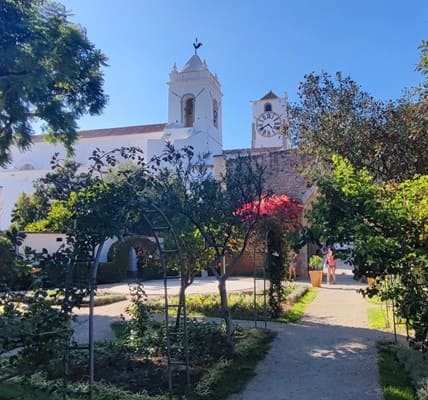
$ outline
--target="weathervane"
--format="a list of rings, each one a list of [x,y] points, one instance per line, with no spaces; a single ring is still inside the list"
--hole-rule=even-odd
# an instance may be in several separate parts
[[[195,55],[197,55],[197,49],[202,46],[202,43],[197,41],[199,40],[196,37],[194,44],[193,42],[193,46],[195,50]]]

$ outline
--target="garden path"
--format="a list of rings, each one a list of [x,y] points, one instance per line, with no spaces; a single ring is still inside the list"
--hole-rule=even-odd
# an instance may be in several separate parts
[[[342,265],[338,270],[337,285],[323,285],[314,301],[307,306],[304,317],[297,324],[288,324],[268,323],[268,328],[275,330],[278,334],[267,356],[257,367],[255,376],[241,393],[230,396],[228,400],[305,400],[309,399],[328,400],[383,400],[378,376],[376,342],[380,340],[392,340],[389,334],[369,329],[367,319],[367,303],[356,290],[364,286],[353,281],[350,270]],[[114,339],[110,326],[111,322],[119,320],[129,302],[125,301],[95,308],[95,341]],[[87,342],[87,310],[81,309],[76,312],[80,315],[76,323],[75,338],[78,342]],[[243,290],[252,288],[252,280],[247,278],[236,279],[230,289]],[[216,292],[216,282],[209,280],[205,282],[199,282],[198,292]],[[161,293],[161,282],[151,282],[147,288],[149,294]],[[106,290],[123,292],[129,290],[125,284],[119,287],[107,287]],[[254,325],[249,321],[238,321],[240,325]]]
[[[322,285],[316,298],[306,309],[304,317],[297,323],[284,325],[268,324],[268,328],[275,330],[278,334],[267,356],[257,367],[255,376],[241,393],[230,396],[228,400],[305,400],[309,399],[326,400],[383,400],[378,374],[376,341],[391,340],[390,334],[369,329],[367,318],[367,303],[356,290],[364,286],[353,281],[350,271],[343,270],[337,279],[337,285]]]

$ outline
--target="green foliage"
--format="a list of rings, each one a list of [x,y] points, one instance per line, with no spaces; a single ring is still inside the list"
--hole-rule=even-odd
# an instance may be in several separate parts
[[[21,351],[15,356],[9,357],[9,364],[6,371],[0,371],[1,374],[15,373],[25,375],[33,373],[40,368],[49,368],[51,361],[60,357],[69,337],[70,331],[64,313],[59,310],[52,301],[48,300],[46,292],[39,289],[27,294],[25,303],[17,302],[13,294],[3,294],[0,305],[2,309],[0,317],[0,354],[20,345]]]
[[[333,161],[335,167],[332,173],[319,178],[317,183],[321,194],[315,202],[309,216],[311,223],[317,226],[324,236],[323,241],[347,243],[353,244],[351,261],[354,267],[354,273],[357,278],[366,277],[377,277],[377,281],[391,280],[392,285],[379,285],[365,293],[373,295],[380,291],[383,299],[391,299],[396,303],[400,315],[415,329],[417,341],[426,341],[428,336],[428,296],[426,288],[428,287],[428,259],[426,255],[428,250],[428,175],[417,176],[397,184],[376,182],[365,170],[357,171],[344,159],[334,156]]]
[[[30,195],[23,193],[20,195],[12,213],[12,225],[19,230],[36,231],[46,231],[48,230],[59,231],[63,230],[68,221],[58,221],[62,214],[57,211],[49,216],[51,205],[57,201],[57,207],[64,207],[71,193],[82,190],[92,182],[90,174],[86,173],[78,173],[79,163],[68,159],[61,160],[56,153],[51,160],[51,171],[41,178],[37,179],[33,182],[34,193]],[[37,222],[41,220],[45,222]]]
[[[419,400],[426,400],[428,391],[428,358],[427,354],[413,349],[403,344],[382,347],[380,350],[382,356],[380,366],[381,381],[388,380],[389,384],[393,387],[392,393],[402,391],[412,397],[402,397],[404,399],[415,399],[414,390],[416,389],[417,394],[416,398]],[[401,397],[384,397],[394,399],[401,399]],[[389,365],[384,365],[387,358],[389,359]]]
[[[62,391],[63,387],[63,380],[48,380],[41,374],[35,374],[30,380],[16,379],[12,382],[0,383],[0,400],[59,400],[63,399]],[[121,389],[113,385],[97,382],[94,387],[94,400],[167,400],[168,396],[158,395],[150,395],[145,392],[135,393]],[[88,390],[88,385],[80,383],[70,384],[70,389],[75,392],[83,392]],[[76,400],[81,398],[81,396],[69,396],[69,400]]]
[[[29,195],[25,193],[21,193],[19,196],[17,201],[12,212],[12,226],[20,230],[24,230],[27,225],[34,221],[40,219],[43,215],[39,212],[42,208],[41,202],[39,197],[35,195]]]
[[[421,52],[420,60],[419,63],[416,68],[418,71],[422,73],[425,79],[421,84],[420,87],[421,94],[425,97],[425,100],[427,100],[428,90],[428,40],[423,40],[420,45],[419,48]]]
[[[415,388],[419,387],[421,383],[428,378],[428,358],[427,354],[413,349],[407,346],[403,345],[397,345],[391,348],[394,353],[399,361],[404,367],[410,378]]]
[[[31,283],[31,266],[27,264],[23,258],[16,254],[14,246],[11,240],[6,236],[0,234],[0,292],[6,289],[11,289],[18,290],[28,288]]]
[[[428,378],[422,380],[417,390],[417,396],[418,400],[428,400]]]
[[[243,336],[237,337],[237,341],[232,358],[221,360],[208,370],[195,387],[193,395],[196,400],[210,400],[226,398],[230,394],[239,392],[245,383],[254,376],[254,369],[257,364],[266,354],[275,335],[274,333],[265,330],[257,329],[251,329],[243,332]]]
[[[290,128],[288,133],[303,152],[310,155],[321,171],[331,166],[331,155],[337,154],[347,159],[358,170],[365,168],[377,179],[386,181],[390,180],[399,181],[411,178],[416,174],[425,174],[428,167],[428,139],[426,133],[428,125],[428,103],[420,98],[417,92],[413,97],[408,93],[396,101],[380,101],[361,89],[356,82],[338,72],[333,77],[326,73],[319,74],[313,73],[306,75],[299,88],[300,102],[290,105]]]
[[[308,266],[309,268],[309,270],[322,270],[323,268],[323,258],[318,255],[315,254],[310,257]]]
[[[285,289],[283,307],[292,304],[291,309],[287,309],[276,321],[280,321],[288,322],[288,320],[295,322],[303,315],[304,306],[312,301],[316,293],[314,289],[303,286],[287,286]],[[254,295],[251,293],[233,293],[228,295],[228,305],[234,318],[238,320],[253,320],[257,310],[257,315],[262,315],[264,308],[264,301],[262,296],[257,296],[256,311],[254,308]],[[186,297],[186,307],[188,315],[195,316],[221,317],[222,313],[219,295],[213,294],[208,295],[190,295]],[[151,299],[149,303],[154,312],[161,312],[163,305],[163,299]],[[178,304],[178,296],[168,298],[169,304]],[[267,304],[267,310],[269,316],[269,304]]]
[[[285,292],[283,284],[286,276],[288,261],[286,255],[287,249],[285,241],[285,237],[281,229],[273,227],[268,232],[267,239],[268,261],[268,267],[269,283],[268,295],[269,311],[271,318],[277,318],[283,313],[283,304],[285,297]]]
[[[194,395],[196,399],[206,399],[210,400],[219,399],[217,391],[225,376],[229,375],[232,363],[230,360],[220,360],[211,368],[207,372],[203,378],[199,381],[194,390]],[[225,391],[224,387],[219,391]]]
[[[180,240],[180,246],[184,254],[185,266],[182,278],[188,285],[192,282],[195,274],[201,267],[209,269],[219,281],[219,290],[225,321],[228,328],[228,335],[232,337],[233,329],[227,302],[226,280],[233,273],[240,258],[247,247],[250,238],[256,227],[256,221],[251,220],[243,221],[237,212],[244,204],[261,199],[263,187],[263,168],[248,157],[239,157],[230,161],[226,175],[215,179],[208,170],[203,157],[195,157],[192,148],[187,147],[179,151],[169,144],[163,154],[153,160],[156,177],[156,191],[153,195],[155,203],[161,204]],[[230,256],[227,270],[222,275],[216,268],[226,255]],[[212,204],[222,205],[217,207]]]
[[[410,381],[409,377],[397,359],[395,353],[386,347],[380,347],[379,350],[380,355],[379,362],[380,382],[382,387],[385,400],[415,400],[415,393]]]
[[[67,227],[72,224],[73,212],[65,201],[57,200],[52,200],[49,210],[45,218],[28,224],[24,227],[27,232],[58,232],[60,233],[66,231]]]
[[[188,315],[198,316],[202,315],[210,317],[222,317],[222,312],[219,294],[208,294],[206,295],[196,294],[186,296],[186,307]],[[232,293],[228,295],[228,306],[233,317],[237,319],[253,319],[255,314],[254,305],[254,296],[250,293],[240,293],[238,294]],[[151,300],[150,302],[157,311],[161,310],[163,306],[162,299],[155,300],[157,301]],[[263,300],[260,295],[257,300],[257,308],[259,315],[262,311],[263,305]],[[178,304],[178,296],[168,298],[169,304]]]
[[[1,45],[0,68],[0,106],[1,123],[0,134],[2,141],[0,148],[0,166],[10,161],[9,147],[15,143],[20,149],[26,150],[31,144],[31,137],[33,133],[32,122],[42,121],[49,140],[62,142],[69,151],[76,136],[77,120],[86,113],[99,115],[107,101],[102,88],[103,82],[102,67],[106,65],[106,57],[88,40],[84,29],[68,20],[69,15],[61,4],[48,0],[37,0],[21,1],[3,0],[0,9],[0,20],[4,22],[0,29]]]
[[[0,282],[7,282],[10,278],[10,274],[13,273],[13,266],[15,259],[15,253],[11,243],[5,236],[0,236]]]
[[[224,326],[208,321],[200,321],[193,319],[188,321],[188,329],[189,351],[191,363],[202,367],[211,366],[219,360],[229,358],[232,351],[232,347],[227,338]]]
[[[302,292],[303,296],[293,303],[292,307],[279,317],[276,321],[281,322],[287,323],[292,322],[292,323],[296,322],[300,320],[304,314],[304,309],[305,311],[306,306],[312,302],[316,296],[318,289],[316,288],[310,288],[306,290],[308,291]]]

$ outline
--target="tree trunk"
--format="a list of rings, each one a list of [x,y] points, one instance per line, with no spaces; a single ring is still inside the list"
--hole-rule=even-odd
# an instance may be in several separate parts
[[[228,304],[228,299],[226,289],[226,281],[223,277],[219,279],[219,283],[218,285],[221,302],[221,306],[226,326],[226,333],[228,342],[232,343],[233,341],[234,326],[233,325],[231,314]]]
[[[179,301],[177,311],[175,326],[176,331],[178,331],[180,323],[181,314],[183,313],[184,314],[183,306],[185,297],[185,291],[188,286],[188,285],[182,283],[180,286],[179,297]],[[188,317],[186,316],[182,315],[184,316],[182,317]]]

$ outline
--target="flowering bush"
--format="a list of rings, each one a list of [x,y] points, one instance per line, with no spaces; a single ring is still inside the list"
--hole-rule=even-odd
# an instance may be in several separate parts
[[[268,268],[268,272],[270,283],[268,292],[270,312],[272,318],[277,318],[281,315],[284,296],[283,282],[286,276],[288,263],[287,254],[289,250],[286,233],[293,232],[299,225],[299,220],[302,210],[301,205],[286,195],[264,195],[260,200],[244,204],[236,213],[239,216],[246,222],[256,222],[259,235],[267,238]]]
[[[286,195],[264,195],[260,201],[255,201],[245,204],[237,211],[237,215],[241,216],[245,221],[257,217],[263,217],[260,222],[269,224],[272,223],[286,223],[285,230],[289,231],[294,229],[297,225],[300,216],[302,211],[302,206],[297,202],[291,199]]]

